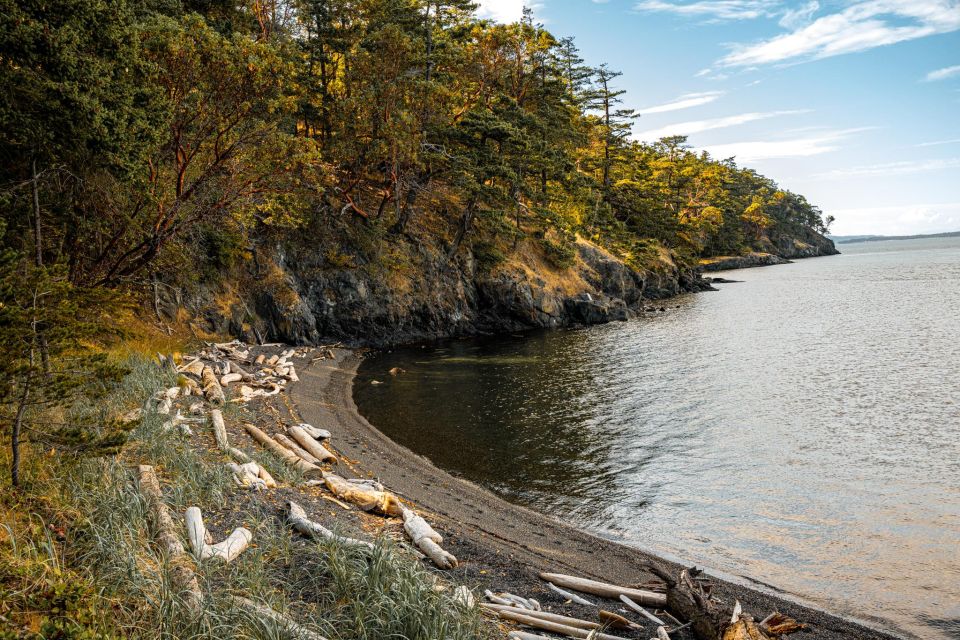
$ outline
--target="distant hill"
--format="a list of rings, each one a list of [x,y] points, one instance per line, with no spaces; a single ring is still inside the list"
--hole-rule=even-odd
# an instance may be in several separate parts
[[[926,238],[939,238],[960,237],[960,231],[942,233],[893,236],[875,235],[861,235],[841,236],[835,235],[827,236],[837,244],[847,244],[878,241],[901,240],[906,240]]]

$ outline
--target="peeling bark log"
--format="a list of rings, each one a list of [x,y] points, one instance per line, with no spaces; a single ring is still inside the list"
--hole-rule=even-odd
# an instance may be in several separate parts
[[[170,569],[173,584],[178,590],[188,608],[195,613],[200,611],[203,598],[195,572],[184,547],[175,532],[175,525],[163,499],[159,483],[152,466],[142,464],[139,468],[139,488],[149,510],[156,536],[166,554]]]
[[[296,468],[302,472],[306,478],[322,479],[324,475],[322,469],[301,459],[295,454],[275,441],[262,431],[252,424],[244,423],[242,425],[246,432],[263,446],[282,459],[288,464]]]
[[[203,392],[208,402],[216,406],[222,406],[225,402],[225,398],[222,387],[213,369],[208,366],[204,366],[201,375],[201,380]]]
[[[348,480],[330,472],[323,475],[327,488],[335,495],[358,506],[365,511],[372,511],[389,516],[402,516],[403,507],[398,498],[389,492],[378,490],[360,482]]]
[[[290,436],[302,447],[321,462],[337,462],[336,456],[328,450],[320,443],[312,437],[304,430],[296,426],[289,427]]]
[[[309,519],[305,511],[292,500],[287,503],[287,518],[292,527],[301,534],[311,538],[332,539],[351,546],[363,546],[371,549],[375,546],[369,542],[337,535],[330,530],[318,523]]]
[[[222,413],[219,409],[213,409],[210,413],[210,420],[214,433],[215,438],[217,445],[221,451],[229,451],[230,448],[227,435],[225,424]]]
[[[541,573],[540,577],[544,580],[565,587],[607,598],[618,599],[620,595],[626,595],[635,601],[652,606],[657,606],[661,607],[666,605],[667,599],[666,595],[648,591],[619,586],[588,579],[561,574]]]

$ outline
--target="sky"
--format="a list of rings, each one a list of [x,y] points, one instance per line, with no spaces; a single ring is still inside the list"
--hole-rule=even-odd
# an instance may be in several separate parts
[[[641,114],[632,132],[636,139],[651,141],[667,135],[688,135],[688,144],[720,158],[735,157],[737,161],[775,179],[782,187],[801,194],[836,220],[830,232],[839,235],[872,234],[896,235],[960,230],[960,0],[537,0],[531,3],[536,19],[557,36],[573,36],[586,62],[595,66],[603,62],[624,73],[618,80],[627,106]],[[520,19],[523,0],[480,0],[479,15],[505,22]]]

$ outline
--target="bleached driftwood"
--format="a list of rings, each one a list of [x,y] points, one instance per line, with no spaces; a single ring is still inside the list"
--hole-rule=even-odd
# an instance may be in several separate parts
[[[219,409],[213,409],[210,413],[210,422],[213,429],[216,442],[219,449],[223,451],[228,451],[230,447],[224,420],[222,413]]]
[[[555,640],[555,636],[548,636],[517,630],[515,630],[508,633],[508,640]]]
[[[544,611],[534,611],[522,609],[505,605],[489,604],[484,604],[480,605],[487,610],[498,612],[503,611],[520,613],[522,615],[557,623],[576,628],[589,630],[594,629],[598,629],[602,627],[601,623],[571,617]]]
[[[625,640],[620,637],[598,632],[595,628],[588,630],[534,616],[544,612],[533,612],[517,608],[504,607],[493,612],[499,617],[528,626],[569,636],[575,638],[597,640]]]
[[[203,597],[193,566],[188,557],[185,549],[176,533],[175,525],[163,499],[158,479],[152,466],[140,465],[138,470],[140,491],[148,507],[156,536],[166,554],[170,569],[173,584],[180,592],[187,607],[194,612],[198,612],[201,608]]]
[[[294,382],[299,382],[299,378],[296,372],[295,367],[291,364],[287,369],[285,376],[289,381]]]
[[[209,535],[203,523],[201,510],[196,506],[186,509],[185,519],[188,535],[195,557],[201,560],[206,560],[212,558],[219,558],[226,562],[230,562],[246,549],[252,539],[252,532],[242,527],[236,528],[226,539],[218,544],[208,544]]]
[[[547,583],[547,587],[562,596],[578,604],[586,606],[597,606],[597,605],[582,597],[562,589],[561,589],[549,581]]]
[[[456,568],[458,564],[457,558],[439,546],[443,538],[420,516],[411,510],[402,508],[402,514],[404,522],[404,529],[416,546],[427,555],[436,566],[441,569],[449,569]]]
[[[306,431],[299,427],[293,426],[288,430],[291,437],[304,449],[321,462],[337,462],[336,456],[328,450],[314,438],[309,435]]]
[[[490,590],[486,589],[484,593],[486,598],[492,603],[500,605],[509,606],[517,606],[512,602],[504,598],[499,597]]]
[[[323,478],[328,489],[337,496],[358,506],[365,511],[372,511],[389,516],[402,516],[403,507],[398,498],[387,491],[375,489],[368,484],[360,481],[347,480],[335,474],[325,473]]]
[[[173,404],[173,400],[169,397],[163,396],[158,402],[154,411],[158,414],[168,415],[172,408]]]
[[[225,387],[229,387],[229,384],[243,380],[243,376],[239,373],[227,373],[220,378],[220,382],[221,386]]]
[[[659,626],[657,629],[657,636],[658,640],[671,640],[669,635],[664,626]]]
[[[533,599],[524,598],[508,592],[502,592],[494,595],[497,599],[505,601],[497,604],[505,604],[508,606],[520,607],[532,611],[541,611],[542,607],[537,600]]]
[[[182,389],[182,395],[185,396],[195,395],[199,396],[203,394],[197,381],[192,378],[183,376],[180,381]]]
[[[309,519],[305,511],[292,500],[287,503],[287,518],[291,526],[298,532],[308,537],[336,540],[344,544],[351,546],[361,546],[373,549],[373,544],[365,541],[337,535],[322,525],[314,521]]]
[[[451,597],[454,602],[468,609],[471,609],[476,606],[476,601],[473,594],[468,587],[461,585],[454,589],[454,591]]]
[[[233,474],[234,480],[239,487],[257,490],[263,490],[267,488],[266,484],[263,480],[259,478],[257,472],[259,468],[256,463],[249,463],[239,464],[230,462],[226,466]]]
[[[286,435],[281,433],[274,436],[276,441],[291,451],[306,462],[316,465],[320,464],[320,460],[314,456]]]
[[[256,365],[261,365],[265,362],[266,358],[265,354],[259,354],[254,361]]]
[[[213,369],[208,366],[204,366],[201,375],[201,382],[204,395],[208,402],[216,406],[222,406],[225,402],[225,398],[222,387]]]
[[[288,464],[294,467],[302,472],[306,478],[323,478],[323,472],[318,466],[308,463],[300,458],[288,449],[282,446],[254,425],[247,423],[243,423],[242,426],[248,434],[264,447],[282,459]]]
[[[279,627],[298,640],[326,640],[324,637],[304,627],[293,620],[289,617],[269,607],[257,603],[249,599],[238,596],[232,596],[231,599],[237,606],[245,610],[252,615],[262,619],[266,619]]]
[[[665,626],[665,623],[661,619],[649,612],[629,598],[629,597],[621,593],[620,600],[630,608],[643,616],[652,622],[660,626]]]
[[[667,598],[665,594],[619,586],[594,580],[561,574],[547,573],[541,573],[540,577],[544,580],[560,586],[606,598],[619,599],[620,595],[626,595],[636,602],[653,606],[662,607],[666,605]]]
[[[295,426],[300,428],[313,438],[319,440],[330,439],[332,435],[330,431],[312,426],[306,423],[300,423]]]

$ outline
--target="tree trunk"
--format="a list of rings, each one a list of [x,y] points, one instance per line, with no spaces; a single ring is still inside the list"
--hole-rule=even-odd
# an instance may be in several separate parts
[[[19,487],[20,481],[20,434],[24,415],[29,398],[30,384],[30,378],[28,375],[23,382],[23,390],[12,427],[11,440],[11,452],[12,456],[11,465],[11,482],[14,487]]]

